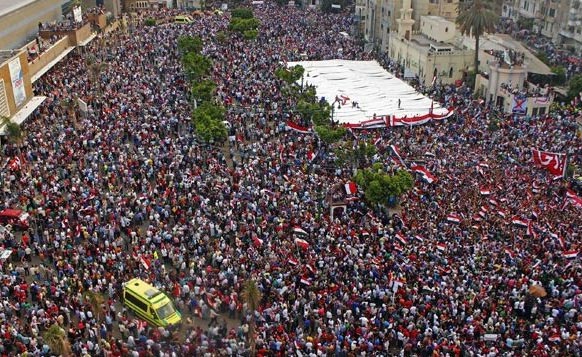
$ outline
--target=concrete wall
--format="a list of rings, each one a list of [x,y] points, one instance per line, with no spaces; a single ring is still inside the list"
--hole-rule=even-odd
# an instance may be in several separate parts
[[[393,34],[390,39],[389,46],[389,53],[390,57],[402,64],[416,75],[427,85],[431,84],[436,68],[438,80],[444,83],[453,83],[457,80],[461,80],[465,71],[471,66],[473,59],[473,51],[457,49],[449,53],[439,54],[432,52],[428,52],[427,47],[421,46],[414,42],[399,38],[397,35]]]
[[[31,76],[29,70],[26,51],[21,51],[19,54],[5,61],[0,64],[0,79],[4,81],[5,90],[8,103],[8,107],[11,114],[12,115],[18,111],[21,107],[25,105],[32,96],[32,85],[30,80]],[[12,80],[10,74],[9,63],[16,58],[19,58],[23,74],[24,88],[25,88],[26,98],[21,105],[17,107],[14,98],[14,94],[12,86]]]
[[[448,42],[452,41],[455,37],[456,33],[456,28],[454,23],[446,20],[442,17],[428,16],[422,16],[420,29],[423,34],[432,39],[436,41]]]
[[[87,23],[77,30],[69,31],[42,31],[39,33],[41,37],[47,39],[55,35],[59,37],[68,36],[69,40],[69,44],[72,46],[77,46],[81,42],[82,42],[90,37],[92,33],[91,30],[91,23]]]
[[[38,22],[50,22],[58,20],[61,15],[61,8],[62,0],[38,0],[20,9],[0,17],[0,49],[11,49],[18,48],[29,39],[35,36],[38,32]],[[11,0],[2,0],[6,2]]]
[[[68,37],[64,37],[57,42],[45,52],[28,64],[29,66],[30,74],[31,78],[49,63],[59,56],[64,50],[70,46]]]

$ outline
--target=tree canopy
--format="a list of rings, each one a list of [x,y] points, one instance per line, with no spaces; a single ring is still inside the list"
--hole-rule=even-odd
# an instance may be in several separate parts
[[[485,0],[473,0],[460,4],[459,14],[456,19],[460,32],[464,35],[473,35],[475,38],[474,71],[478,74],[479,56],[479,40],[482,35],[487,32],[495,32],[495,26],[498,22],[498,15],[491,9],[492,3]]]
[[[578,75],[573,76],[569,83],[568,95],[569,99],[573,99],[577,96],[579,96],[582,91],[582,75],[578,74]]]
[[[358,170],[354,178],[357,184],[364,190],[364,195],[367,202],[374,204],[387,204],[388,200],[395,197],[399,197],[414,187],[414,178],[408,171],[402,170],[398,170],[392,175],[387,173],[383,164],[379,163],[375,163],[369,168]]]
[[[198,53],[198,54],[202,51],[203,47],[203,43],[201,38],[199,37],[186,36],[182,36],[178,38],[177,44],[179,50],[182,54],[193,53]]]

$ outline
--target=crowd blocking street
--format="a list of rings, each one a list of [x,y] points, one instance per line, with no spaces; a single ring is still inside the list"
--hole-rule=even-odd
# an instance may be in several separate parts
[[[553,180],[547,172],[531,163],[531,148],[567,153],[569,164],[582,164],[582,141],[576,134],[576,112],[566,111],[535,118],[510,117],[472,98],[466,87],[438,86],[427,90],[445,107],[455,107],[456,115],[441,122],[412,127],[357,131],[351,135],[378,147],[373,160],[398,168],[389,148],[395,144],[405,162],[420,161],[438,179],[431,183],[417,180],[413,190],[400,199],[401,213],[392,215],[368,206],[362,199],[350,201],[344,214],[331,218],[328,193],[352,180],[352,166],[341,166],[314,135],[285,130],[285,120],[297,118],[292,101],[285,97],[274,71],[288,61],[333,59],[372,60],[353,39],[339,34],[350,31],[350,16],[263,4],[253,9],[261,24],[258,38],[252,42],[232,34],[225,42],[216,41],[217,34],[228,29],[229,13],[207,13],[188,24],[140,25],[104,34],[104,41],[93,41],[84,52],[73,52],[36,83],[35,94],[49,97],[24,126],[25,138],[4,147],[4,156],[20,158],[18,170],[7,166],[0,171],[4,206],[24,208],[31,213],[31,226],[18,240],[6,234],[0,244],[13,250],[13,256],[1,263],[0,355],[51,356],[41,333],[55,322],[66,328],[74,356],[197,356],[248,355],[249,312],[240,295],[243,282],[255,279],[263,295],[256,317],[257,355],[350,356],[574,356],[582,354],[581,208],[566,202],[567,179]],[[203,53],[213,60],[212,78],[217,84],[217,100],[226,107],[233,140],[222,147],[201,143],[193,131],[187,85],[176,44],[181,35],[200,35],[204,44]],[[149,327],[119,304],[122,284],[138,276],[170,294],[185,317],[180,329]],[[106,296],[101,315],[94,312],[82,294],[90,289]],[[71,115],[65,101],[77,97],[88,103],[88,113]],[[91,54],[107,63],[96,77],[90,74],[86,59]],[[542,285],[548,296],[532,296],[530,287]],[[527,228],[512,223],[514,216],[530,223]],[[297,231],[307,245],[296,245]],[[147,16],[170,16],[162,10]],[[319,152],[315,160],[308,159],[309,152]],[[578,254],[565,258],[565,251]],[[396,65],[383,58],[385,66]],[[454,214],[461,222],[450,222]]]

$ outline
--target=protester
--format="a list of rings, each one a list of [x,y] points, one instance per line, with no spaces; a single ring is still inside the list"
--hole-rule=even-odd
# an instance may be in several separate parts
[[[375,160],[397,169],[388,146],[397,145],[405,163],[422,162],[438,179],[430,184],[419,181],[401,200],[402,214],[389,215],[358,200],[348,201],[345,213],[330,218],[330,201],[345,199],[342,188],[352,177],[351,165],[343,167],[315,136],[285,130],[286,120],[301,120],[273,72],[286,62],[301,59],[371,59],[353,40],[339,34],[352,26],[346,14],[328,14],[267,4],[253,8],[261,23],[258,40],[249,42],[232,34],[223,44],[214,40],[218,32],[227,30],[229,15],[206,14],[187,24],[150,27],[137,24],[128,31],[105,34],[106,51],[94,42],[85,50],[108,63],[96,77],[89,74],[85,53],[74,53],[37,82],[35,92],[48,97],[32,120],[27,121],[23,142],[5,146],[5,155],[19,158],[22,166],[0,170],[4,206],[25,208],[32,213],[31,227],[19,240],[5,234],[4,247],[14,249],[12,259],[2,263],[2,303],[0,307],[1,354],[51,354],[41,334],[55,322],[66,329],[75,355],[234,355],[248,353],[250,313],[241,296],[243,282],[254,278],[263,295],[256,316],[257,355],[452,355],[519,355],[548,356],[580,354],[582,325],[579,259],[565,260],[563,251],[580,252],[580,208],[564,204],[564,180],[552,181],[544,170],[531,165],[531,148],[568,153],[571,164],[581,164],[581,142],[575,135],[574,116],[566,112],[528,120],[509,117],[472,99],[468,88],[438,85],[426,90],[444,105],[456,107],[457,115],[443,122],[374,132],[359,131],[349,135],[372,144],[372,138],[381,135]],[[204,53],[212,58],[218,100],[225,105],[233,139],[225,150],[198,142],[191,124],[187,85],[176,47],[177,38],[190,33],[203,37]],[[123,283],[137,276],[170,294],[184,317],[183,328],[154,328],[137,319],[119,303]],[[72,115],[67,99],[77,96],[89,104],[88,112]],[[89,290],[104,294],[105,302],[98,313],[83,295]],[[548,295],[540,298],[528,293],[533,285],[543,285]],[[532,223],[528,229],[511,224],[514,216]],[[160,10],[141,16],[165,18],[173,12]],[[449,223],[448,215],[458,215],[460,223]],[[318,152],[313,160],[306,159],[309,152]],[[485,196],[479,190],[485,186],[491,192]]]

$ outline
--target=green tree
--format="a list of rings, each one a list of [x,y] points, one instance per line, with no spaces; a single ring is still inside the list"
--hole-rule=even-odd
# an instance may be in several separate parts
[[[228,38],[226,33],[223,31],[218,31],[216,35],[216,39],[219,43],[223,44],[227,42]]]
[[[337,142],[341,140],[345,136],[346,130],[344,127],[333,128],[329,126],[323,125],[315,125],[315,130],[320,139],[325,143],[329,145]]]
[[[252,19],[254,17],[252,9],[248,8],[235,8],[231,13],[232,18],[248,19]]]
[[[8,142],[15,144],[19,144],[24,136],[21,127],[16,123],[12,122],[9,118],[5,117],[0,117],[0,121],[4,127],[6,135]]]
[[[212,61],[207,57],[197,53],[190,52],[183,56],[182,59],[183,66],[187,77],[190,81],[198,81],[203,77],[209,74],[212,67]]]
[[[325,125],[327,126],[331,124],[330,118],[331,110],[331,106],[327,102],[319,103],[312,103],[302,100],[297,104],[295,109],[302,117],[311,119],[315,125]]]
[[[571,100],[577,96],[579,96],[582,91],[582,75],[578,74],[578,75],[573,76],[569,83],[568,96],[569,100]]]
[[[548,57],[546,52],[542,51],[538,51],[540,52],[537,52],[536,57],[540,60],[545,64],[549,66],[550,65],[550,61]]]
[[[155,26],[157,23],[155,19],[153,18],[148,18],[144,21],[144,25],[147,26]]]
[[[186,36],[180,36],[177,42],[179,51],[183,55],[190,53],[195,53],[199,54],[203,48],[203,43],[201,38],[197,36],[198,37]]]
[[[340,145],[337,146],[334,151],[335,155],[337,158],[340,165],[350,164],[354,168],[363,168],[370,162],[371,158],[375,155],[377,151],[375,146],[364,142],[359,142],[359,145],[354,145],[354,141],[350,140],[349,141],[345,141]]]
[[[94,315],[97,322],[101,322],[103,317],[103,308],[105,301],[103,294],[92,290],[89,290],[85,292],[84,296]]]
[[[382,163],[376,163],[370,167],[362,170],[358,170],[354,178],[356,182],[364,191],[365,198],[369,203],[376,204],[386,204],[390,198],[397,198],[411,189],[414,184],[414,179],[410,173],[403,170],[398,170],[393,175],[387,174]]]
[[[209,80],[204,80],[192,83],[191,92],[192,98],[196,100],[198,105],[203,102],[207,102],[212,101],[216,92],[216,85],[213,81]]]
[[[491,3],[485,0],[472,0],[460,4],[459,14],[455,22],[459,25],[460,32],[464,35],[473,35],[475,39],[474,70],[478,74],[479,62],[479,40],[482,35],[487,32],[495,32],[495,26],[498,22],[498,15],[491,10]]]
[[[259,20],[255,18],[248,18],[250,19],[242,18],[232,18],[230,23],[228,27],[230,31],[237,32],[242,34],[246,31],[253,30],[257,30],[260,24]]]
[[[227,137],[228,133],[223,121],[213,120],[208,114],[202,113],[194,123],[194,127],[197,135],[206,143],[221,143],[225,141]]]
[[[555,74],[554,78],[555,77],[552,81],[553,85],[561,85],[565,84],[566,80],[566,71],[564,67],[562,66],[555,66],[551,68],[551,72]]]
[[[50,350],[54,355],[61,356],[67,356],[71,355],[72,351],[70,343],[66,334],[65,330],[55,323],[48,328],[42,335],[43,341],[49,346]]]
[[[192,116],[193,120],[195,121],[202,117],[202,115],[208,115],[211,119],[220,121],[224,121],[225,112],[225,108],[219,105],[214,104],[210,102],[203,102],[193,111]]]
[[[255,328],[256,324],[255,317],[255,313],[259,307],[262,298],[262,294],[254,280],[248,280],[243,284],[242,297],[243,301],[246,303],[248,311],[252,314],[249,323],[249,330],[248,339],[250,351],[250,355],[253,356],[255,355],[256,345],[256,333]]]
[[[257,38],[258,36],[258,31],[256,30],[247,30],[243,32],[243,38],[246,40],[253,40]]]
[[[517,25],[519,29],[524,30],[532,31],[534,23],[534,20],[535,19],[531,18],[520,17],[517,22]]]
[[[192,117],[194,128],[197,134],[204,142],[211,143],[220,143],[227,139],[228,132],[223,122],[224,118],[225,109],[221,106],[216,105],[210,102],[204,102],[194,110],[192,114]]]
[[[288,68],[282,67],[278,68],[275,72],[275,76],[279,79],[285,81],[288,85],[292,85],[297,83],[303,76],[305,72],[305,68],[299,65]]]
[[[101,92],[100,78],[101,74],[108,66],[108,64],[103,62],[97,61],[96,57],[92,55],[88,56],[86,61],[90,78],[94,86],[94,89],[99,97],[101,97],[102,91]]]

